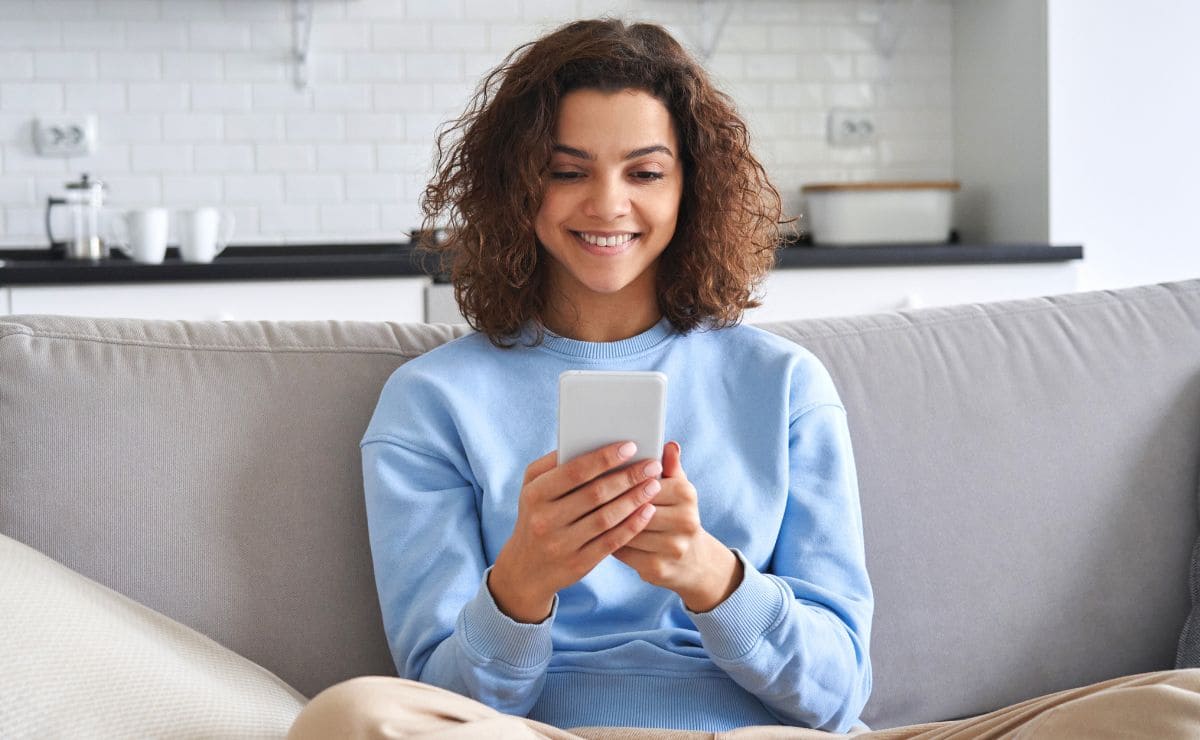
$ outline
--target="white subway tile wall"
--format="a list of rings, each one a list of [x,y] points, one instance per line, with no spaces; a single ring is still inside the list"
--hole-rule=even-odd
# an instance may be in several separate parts
[[[236,243],[256,244],[406,240],[405,231],[419,224],[418,201],[430,171],[434,136],[440,125],[460,113],[479,78],[515,47],[569,19],[607,15],[662,23],[695,52],[712,48],[704,64],[736,102],[750,125],[755,148],[792,213],[800,208],[800,186],[809,181],[952,177],[951,64],[951,0],[882,3],[877,0],[452,0],[315,0],[308,88],[294,86],[292,0],[0,0],[0,247],[43,246],[45,201],[85,171],[109,184],[109,205],[123,207],[223,205],[237,216]],[[41,115],[97,115],[98,148],[91,156],[66,159],[38,157],[33,146],[33,121]],[[832,106],[870,110],[879,131],[876,144],[833,149],[826,141],[826,115]]]

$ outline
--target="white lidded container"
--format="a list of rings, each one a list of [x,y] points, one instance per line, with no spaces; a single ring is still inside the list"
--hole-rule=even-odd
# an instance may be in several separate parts
[[[821,183],[806,185],[802,188],[807,207],[808,221],[807,226],[815,244],[843,246],[886,243],[946,243],[950,237],[954,193],[961,187],[957,181],[914,182],[897,182]]]

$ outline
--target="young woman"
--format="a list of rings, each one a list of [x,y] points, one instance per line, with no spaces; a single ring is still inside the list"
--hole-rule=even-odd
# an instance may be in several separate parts
[[[478,331],[406,363],[388,380],[362,444],[370,540],[386,633],[402,679],[361,679],[329,689],[299,717],[295,735],[437,730],[466,721],[463,737],[503,731],[561,738],[564,728],[615,726],[719,731],[754,725],[784,725],[844,732],[853,728],[872,688],[868,653],[873,600],[866,570],[858,494],[846,416],[831,378],[814,356],[793,343],[738,323],[774,258],[781,209],[732,103],[662,28],[605,20],[574,22],[510,54],[441,142],[438,172],[423,201],[428,223],[451,223],[444,250],[463,314]],[[665,449],[640,451],[622,440],[572,460],[558,460],[555,448],[557,381],[562,370],[658,370],[669,377]]]

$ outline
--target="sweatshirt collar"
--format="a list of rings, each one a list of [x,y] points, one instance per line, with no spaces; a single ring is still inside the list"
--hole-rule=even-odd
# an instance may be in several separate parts
[[[572,339],[555,334],[548,329],[544,330],[543,349],[563,355],[586,359],[611,359],[631,356],[657,346],[675,334],[674,328],[668,319],[664,317],[652,327],[642,333],[625,339],[609,342],[590,342]]]

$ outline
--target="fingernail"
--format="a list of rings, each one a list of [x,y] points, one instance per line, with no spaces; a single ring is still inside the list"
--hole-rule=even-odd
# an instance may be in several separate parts
[[[662,471],[662,467],[658,460],[652,460],[644,466],[643,471],[646,476],[651,478],[659,475]]]
[[[618,452],[619,456],[623,459],[631,458],[637,451],[637,445],[632,442],[627,442],[619,447]]]
[[[653,505],[646,505],[642,510],[640,515],[642,519],[647,520],[651,519],[654,514],[656,509]]]
[[[644,495],[647,499],[651,497],[661,490],[661,485],[658,480],[652,479],[644,486]]]

